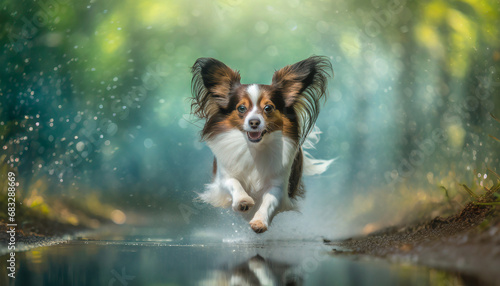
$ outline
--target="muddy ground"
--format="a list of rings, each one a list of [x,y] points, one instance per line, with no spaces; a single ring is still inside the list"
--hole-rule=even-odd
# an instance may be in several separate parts
[[[89,230],[89,228],[85,226],[76,226],[69,224],[62,223],[47,219],[41,218],[32,220],[34,222],[27,225],[23,225],[22,228],[16,226],[15,246],[17,251],[25,251],[36,247],[47,246],[64,242],[78,234]],[[10,240],[10,235],[6,232],[11,228],[7,226],[7,221],[0,221],[0,256],[11,251],[8,248],[8,244]]]
[[[466,285],[500,285],[500,207],[495,201],[498,194],[490,192],[482,197],[466,205],[459,213],[446,218],[439,217],[426,221],[403,226],[384,229],[363,237],[355,237],[339,241],[326,241],[327,244],[332,245],[334,255],[349,255],[362,259],[366,256],[383,258],[393,262],[407,262],[460,273]]]
[[[439,217],[429,220],[404,226],[387,228],[366,236],[350,238],[338,241],[324,241],[332,247],[332,255],[346,255],[358,259],[377,257],[396,263],[406,263],[417,264],[459,273],[466,285],[500,285],[500,219],[499,190],[495,192],[489,192],[468,204],[457,214],[447,217]],[[65,242],[93,229],[84,225],[75,226],[42,218],[37,218],[17,229],[16,234],[16,251],[24,251],[35,247],[46,246]],[[10,237],[6,232],[8,228],[6,222],[0,220],[0,256],[8,252],[7,246]],[[101,224],[106,224],[106,220],[102,220]]]

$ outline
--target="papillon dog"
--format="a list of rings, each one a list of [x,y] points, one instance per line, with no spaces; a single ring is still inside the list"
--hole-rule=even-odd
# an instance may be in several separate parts
[[[216,207],[231,207],[236,212],[242,213],[256,233],[262,233],[267,230],[273,218],[277,213],[289,210],[297,210],[297,199],[304,196],[305,191],[301,175],[313,175],[323,173],[333,161],[313,159],[303,148],[313,147],[315,139],[319,139],[319,131],[315,125],[320,109],[322,99],[326,99],[328,78],[333,71],[330,61],[325,57],[313,56],[274,72],[271,85],[255,84],[240,84],[240,73],[232,69],[220,61],[212,58],[199,58],[192,67],[193,76],[191,86],[193,95],[191,108],[194,115],[206,121],[200,135],[215,155],[213,163],[213,180],[199,196],[201,200]]]

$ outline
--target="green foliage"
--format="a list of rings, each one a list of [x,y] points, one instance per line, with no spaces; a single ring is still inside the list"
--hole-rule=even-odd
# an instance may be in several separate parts
[[[472,185],[472,170],[498,172],[500,153],[497,135],[489,135],[493,140],[484,141],[485,134],[497,134],[498,126],[491,126],[500,105],[498,87],[500,66],[499,3],[495,0],[437,1],[375,1],[361,0],[337,2],[313,1],[188,1],[174,0],[118,1],[55,1],[5,0],[0,11],[0,36],[2,68],[0,75],[0,161],[9,169],[16,169],[25,184],[21,191],[26,199],[32,195],[33,186],[43,177],[47,195],[65,195],[71,199],[78,193],[100,192],[105,200],[136,208],[163,207],[176,211],[177,202],[189,202],[210,178],[211,153],[197,138],[201,122],[193,122],[189,115],[190,67],[198,57],[214,57],[241,71],[243,83],[269,83],[274,70],[316,54],[327,56],[332,62],[336,77],[329,84],[330,96],[317,123],[324,133],[315,157],[340,158],[331,173],[317,181],[329,188],[335,187],[331,201],[353,201],[357,195],[364,197],[375,190],[385,190],[373,196],[383,201],[394,193],[401,195],[398,200],[434,200],[431,190],[440,185],[448,199],[457,194],[456,182]],[[48,16],[45,23],[37,23],[40,14]],[[394,198],[394,208],[404,206]],[[377,203],[364,202],[376,210]],[[492,178],[482,179],[487,186]]]

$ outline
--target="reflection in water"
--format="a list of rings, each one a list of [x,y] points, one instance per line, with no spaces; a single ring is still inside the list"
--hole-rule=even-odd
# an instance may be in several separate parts
[[[274,285],[303,285],[303,281],[302,277],[293,272],[293,266],[289,264],[276,262],[266,259],[259,255],[256,255],[247,261],[232,268],[222,267],[219,269],[209,272],[209,277],[200,282],[200,285]]]
[[[441,271],[406,265],[389,264],[382,261],[359,261],[346,256],[331,256],[330,248],[317,241],[312,242],[294,241],[266,241],[258,243],[232,243],[214,242],[201,244],[172,239],[157,239],[149,237],[127,237],[125,241],[111,240],[78,240],[54,246],[40,248],[16,254],[17,263],[16,280],[8,281],[5,268],[0,270],[0,285],[142,285],[158,286],[163,285],[428,285],[432,284],[453,285],[463,285],[463,280],[457,276]],[[0,257],[3,261],[6,256]]]

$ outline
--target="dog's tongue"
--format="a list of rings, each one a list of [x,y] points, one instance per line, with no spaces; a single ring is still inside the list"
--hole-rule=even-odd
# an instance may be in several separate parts
[[[248,132],[249,138],[255,140],[255,139],[259,139],[261,136],[262,132]]]

